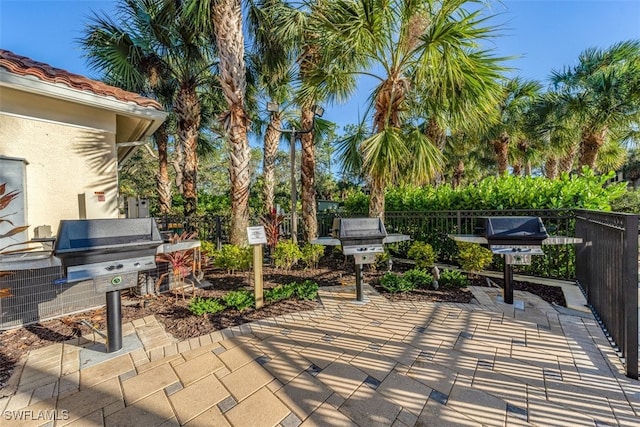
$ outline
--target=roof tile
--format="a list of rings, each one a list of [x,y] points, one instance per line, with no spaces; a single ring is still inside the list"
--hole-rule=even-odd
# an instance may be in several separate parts
[[[53,67],[47,64],[35,61],[30,58],[17,55],[8,50],[0,49],[0,67],[4,68],[10,72],[22,76],[33,76],[44,82],[59,84],[63,84],[73,89],[81,91],[88,91],[98,95],[106,97],[110,96],[120,101],[134,103],[142,107],[147,107],[162,111],[162,106],[156,101],[138,94],[131,92],[76,74],[71,73],[65,70]]]

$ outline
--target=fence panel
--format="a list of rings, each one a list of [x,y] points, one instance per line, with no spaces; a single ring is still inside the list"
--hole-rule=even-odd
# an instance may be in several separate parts
[[[627,376],[638,380],[638,215],[583,211],[577,211],[576,216],[576,237],[581,237],[585,243],[578,250],[576,261],[576,277],[586,296],[589,303],[598,316],[622,354],[626,364]]]

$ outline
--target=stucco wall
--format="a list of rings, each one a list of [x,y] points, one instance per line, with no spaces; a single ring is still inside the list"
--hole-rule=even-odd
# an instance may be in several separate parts
[[[94,192],[104,192],[104,202],[98,202],[90,217],[117,217],[117,170],[115,144],[116,117],[115,113],[16,91],[0,87],[1,108],[0,115],[0,154],[10,157],[23,158],[28,162],[26,169],[27,195],[27,213],[28,223],[31,227],[29,237],[33,237],[33,227],[40,225],[51,225],[54,235],[61,219],[80,219],[79,195],[87,193],[94,198]]]

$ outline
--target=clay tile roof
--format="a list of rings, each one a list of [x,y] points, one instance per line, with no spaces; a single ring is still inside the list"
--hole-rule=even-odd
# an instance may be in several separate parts
[[[81,91],[88,91],[101,96],[110,96],[120,101],[134,103],[142,107],[149,107],[163,112],[162,106],[156,101],[122,89],[76,74],[71,73],[62,69],[56,68],[44,63],[38,62],[26,57],[17,55],[10,51],[6,50],[0,49],[0,67],[4,68],[10,72],[22,76],[33,76],[44,82],[59,84],[63,84],[73,89]]]

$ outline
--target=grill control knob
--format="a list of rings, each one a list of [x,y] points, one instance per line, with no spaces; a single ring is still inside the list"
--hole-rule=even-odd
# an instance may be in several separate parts
[[[142,264],[138,263],[140,262],[136,262],[132,265],[134,265],[134,267],[138,267]]]
[[[113,265],[109,265],[111,266],[106,267],[106,270],[111,271],[115,269],[116,267]]]
[[[121,269],[123,268],[123,264],[118,264],[116,267],[116,269]]]

